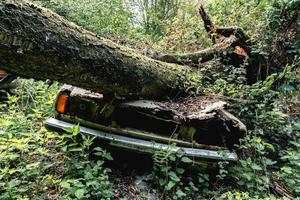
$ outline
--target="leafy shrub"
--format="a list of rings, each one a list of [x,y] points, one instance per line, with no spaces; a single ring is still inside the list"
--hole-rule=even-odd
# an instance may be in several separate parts
[[[108,173],[111,171],[103,166],[105,159],[112,160],[110,154],[103,150],[99,147],[94,148],[92,152],[97,156],[97,160],[90,160],[89,157],[91,149],[90,148],[95,138],[91,138],[84,135],[80,134],[80,130],[79,126],[76,126],[72,129],[67,129],[67,134],[62,136],[63,140],[61,141],[60,145],[66,155],[70,155],[69,156],[65,164],[66,172],[65,176],[60,183],[61,187],[66,189],[66,194],[63,198],[92,199],[109,199],[113,198],[112,185],[109,180]]]
[[[296,57],[299,52],[299,20],[297,16],[299,9],[299,0],[286,1],[280,0],[271,1],[265,0],[223,0],[209,2],[205,7],[216,25],[225,26],[241,26],[256,44],[251,48],[257,59],[265,61],[266,79],[250,86],[245,84],[245,68],[238,69],[215,60],[211,63],[211,68],[206,69],[207,80],[203,91],[207,94],[221,96],[233,104],[229,109],[247,125],[249,132],[237,148],[241,159],[235,167],[229,166],[224,162],[220,162],[220,173],[217,177],[217,181],[211,180],[204,171],[192,174],[178,163],[191,164],[191,160],[180,154],[173,154],[169,152],[157,152],[154,156],[154,164],[152,179],[161,193],[161,198],[180,199],[201,199],[210,197],[225,199],[273,199],[271,192],[277,194],[273,186],[275,182],[283,183],[295,197],[300,195],[299,158],[299,102],[300,80],[299,61]],[[113,159],[108,153],[99,148],[91,150],[90,145],[93,139],[80,135],[78,129],[69,130],[69,134],[63,135],[45,130],[42,123],[45,118],[54,114],[52,106],[59,85],[55,84],[48,88],[47,84],[31,81],[21,81],[20,86],[17,90],[17,96],[10,96],[8,105],[0,102],[0,199],[30,199],[63,198],[68,199],[79,198],[113,198],[112,186],[109,180],[109,169],[105,168],[104,161]],[[108,1],[104,0],[96,1],[62,0],[58,1],[44,0],[42,3],[67,18],[103,36],[109,36],[113,34],[135,38],[147,38],[139,27],[131,26],[132,12],[128,11],[121,0]],[[161,35],[150,42],[153,46],[163,50],[178,52],[194,51],[211,45],[197,12],[193,1],[184,1],[178,9],[176,15],[161,23],[156,13],[149,13],[153,16],[152,25],[147,34],[154,34],[158,30]],[[91,152],[99,156],[98,160],[90,160]]]
[[[48,0],[38,1],[48,7],[54,11],[70,20],[102,36],[111,37],[115,35],[127,35],[131,32],[130,21],[133,16],[131,12],[126,9],[123,3],[123,0],[91,0],[87,2],[80,0],[60,0],[56,1]]]
[[[184,155],[180,152],[175,153],[170,151],[161,151],[157,151],[153,156],[154,164],[153,171],[151,175],[152,181],[157,184],[159,189],[161,192],[161,198],[168,199],[200,199],[205,196],[208,192],[209,184],[209,175],[200,169],[206,169],[200,166],[191,171],[191,168],[187,168],[186,166],[198,165],[194,161]]]
[[[16,91],[17,95],[9,97],[8,103],[0,103],[0,110],[1,114],[0,123],[0,199],[8,200],[13,199],[57,199],[61,198],[68,199],[80,199],[87,198],[94,199],[98,198],[109,199],[113,196],[111,183],[109,182],[108,175],[109,170],[103,166],[104,161],[112,159],[110,154],[99,148],[94,149],[92,152],[98,157],[98,161],[89,159],[93,139],[80,134],[78,127],[68,130],[70,134],[61,134],[54,132],[49,132],[44,128],[43,123],[46,117],[53,116],[53,104],[58,91],[59,85],[56,83],[49,87],[46,83],[30,81],[19,80],[19,86]]]

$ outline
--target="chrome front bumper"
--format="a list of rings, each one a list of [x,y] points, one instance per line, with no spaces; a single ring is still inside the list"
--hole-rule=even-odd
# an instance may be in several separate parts
[[[109,145],[127,149],[145,153],[153,153],[157,151],[162,151],[160,150],[175,152],[180,152],[187,156],[195,159],[196,160],[200,160],[202,159],[214,161],[223,160],[233,161],[237,161],[238,158],[236,154],[237,153],[225,151],[218,151],[202,149],[194,148],[179,147],[175,147],[170,145],[145,140],[122,136],[115,134],[89,128],[80,125],[80,131],[81,133],[98,137],[100,139],[108,141]],[[74,127],[76,124],[71,123],[60,120],[54,118],[50,118],[45,121],[46,128],[62,130]]]

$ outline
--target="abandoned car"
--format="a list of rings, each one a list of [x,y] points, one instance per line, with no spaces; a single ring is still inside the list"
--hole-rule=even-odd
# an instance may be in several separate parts
[[[76,124],[80,124],[80,132],[84,134],[95,136],[102,140],[106,141],[109,145],[145,153],[153,153],[158,150],[163,150],[175,152],[180,152],[195,160],[200,160],[217,161],[222,160],[237,161],[237,155],[232,151],[233,147],[246,132],[246,126],[231,114],[225,110],[226,102],[216,98],[206,97],[192,97],[175,101],[170,101],[162,102],[146,100],[124,101],[106,98],[101,94],[68,85],[64,85],[61,89],[57,97],[55,108],[57,113],[56,117],[46,120],[45,125],[48,129],[63,130],[74,127]]]

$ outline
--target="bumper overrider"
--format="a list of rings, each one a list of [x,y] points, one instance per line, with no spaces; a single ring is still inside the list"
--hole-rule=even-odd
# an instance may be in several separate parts
[[[195,160],[222,161],[220,160],[234,161],[238,160],[237,154],[233,152],[218,150],[212,150],[196,148],[188,147],[180,147],[161,143],[157,142],[140,139],[129,137],[124,136],[113,133],[95,129],[90,128],[80,125],[80,133],[88,135],[95,136],[100,139],[108,142],[109,145],[130,150],[137,151],[143,153],[148,153],[152,154],[158,151],[170,151],[175,153],[179,152]],[[45,121],[46,128],[55,130],[64,131],[65,129],[74,127],[76,125],[75,123],[67,122],[63,120],[52,118],[50,118]]]

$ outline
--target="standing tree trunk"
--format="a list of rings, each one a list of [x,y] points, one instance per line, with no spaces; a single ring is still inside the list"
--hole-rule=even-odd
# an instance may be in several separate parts
[[[109,40],[101,38],[90,32],[79,27],[47,9],[39,7],[21,0],[1,0],[0,5],[0,68],[4,69],[19,76],[43,80],[48,79],[70,84],[106,94],[129,98],[133,97],[154,98],[190,93],[192,91],[197,91],[201,84],[202,76],[198,71],[187,66],[166,63],[143,56],[129,49],[116,44]]]

